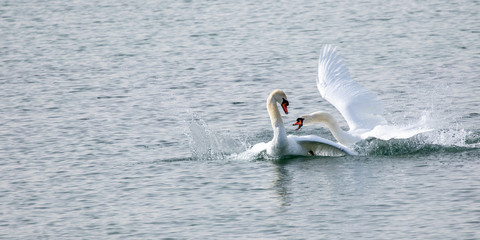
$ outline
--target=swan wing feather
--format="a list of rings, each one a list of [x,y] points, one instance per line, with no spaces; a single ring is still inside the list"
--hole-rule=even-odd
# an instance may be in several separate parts
[[[306,136],[295,136],[295,140],[301,147],[316,156],[338,156],[353,155],[357,155],[357,153],[340,144],[334,142],[330,140],[314,135],[308,135]]]
[[[383,116],[383,107],[378,97],[375,93],[364,88],[351,78],[347,67],[342,57],[337,51],[335,46],[331,45],[324,45],[321,51],[318,64],[318,72],[316,81],[318,89],[322,97],[335,106],[345,119],[351,131],[360,130],[369,130],[380,124],[387,122]]]

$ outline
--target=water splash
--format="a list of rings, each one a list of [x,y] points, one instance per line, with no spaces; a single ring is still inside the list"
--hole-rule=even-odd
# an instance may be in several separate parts
[[[444,129],[421,134],[408,139],[393,139],[386,141],[378,139],[368,139],[357,144],[355,149],[363,155],[384,156],[422,154],[429,154],[439,152],[447,152],[452,153],[468,151],[478,149],[480,148],[480,138],[478,132],[474,132],[463,129]]]
[[[226,159],[233,154],[245,151],[249,147],[246,141],[235,138],[230,136],[215,132],[210,128],[208,126],[205,121],[200,118],[194,113],[188,124],[188,129],[185,134],[186,134],[189,140],[189,145],[193,159],[202,160],[221,160]]]
[[[434,103],[430,108],[420,113],[420,118],[416,119],[412,118],[408,126],[412,126],[412,129],[424,129],[429,131],[418,131],[421,133],[406,139],[391,139],[386,141],[378,139],[368,139],[359,143],[355,146],[355,150],[364,155],[385,156],[419,154],[427,154],[439,152],[446,152],[453,153],[474,150],[480,148],[480,130],[468,130],[464,128],[458,123],[458,119],[449,114],[447,110],[442,108],[438,109]]]
[[[438,145],[445,146],[452,146],[467,147],[466,139],[469,133],[466,130],[462,129],[445,129],[426,134],[425,137],[426,137],[425,142]]]

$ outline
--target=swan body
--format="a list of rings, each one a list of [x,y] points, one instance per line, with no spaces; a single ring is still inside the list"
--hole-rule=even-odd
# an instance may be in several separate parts
[[[348,70],[341,56],[333,45],[325,45],[322,49],[319,59],[316,83],[321,96],[333,105],[342,115],[348,124],[349,128],[348,132],[341,129],[337,121],[330,114],[323,112],[316,112],[301,116],[294,125],[299,125],[298,130],[304,125],[310,125],[316,123],[324,123],[329,129],[338,142],[347,146],[354,144],[360,140],[373,137],[384,140],[388,140],[393,138],[402,139],[409,138],[417,134],[432,130],[424,128],[420,124],[408,126],[398,126],[388,125],[386,120],[383,115],[383,107],[376,93],[364,88],[351,78]]]
[[[314,135],[304,136],[295,136],[291,135],[287,136],[283,121],[280,112],[278,108],[277,103],[281,105],[285,113],[288,114],[288,101],[285,93],[281,90],[276,90],[271,93],[267,99],[267,107],[273,131],[273,138],[270,142],[257,144],[252,147],[251,151],[256,152],[266,151],[267,154],[271,156],[278,157],[288,155],[299,155],[306,156],[310,155],[327,156],[357,155],[355,152],[337,143]]]

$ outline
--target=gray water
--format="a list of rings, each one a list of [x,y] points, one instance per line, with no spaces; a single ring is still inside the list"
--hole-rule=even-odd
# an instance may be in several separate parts
[[[0,239],[367,239],[480,239],[480,44],[480,3],[476,1],[401,1],[389,3],[374,0],[343,3],[335,1],[119,1],[3,1],[0,6]],[[334,157],[239,158],[237,154],[260,142],[269,141],[273,136],[264,102],[271,90],[281,88],[288,94],[290,114],[283,118],[290,134],[316,134],[332,140],[330,133],[320,126],[305,127],[297,133],[291,125],[300,114],[323,110],[342,118],[332,106],[321,98],[315,86],[316,63],[321,46],[328,43],[337,45],[352,75],[361,85],[378,93],[385,107],[386,116],[392,124],[405,124],[423,121],[435,131],[407,140],[368,140],[357,145],[358,156]]]

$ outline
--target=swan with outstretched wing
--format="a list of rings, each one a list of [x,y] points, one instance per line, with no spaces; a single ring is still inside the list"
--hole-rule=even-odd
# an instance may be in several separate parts
[[[323,112],[317,112],[300,116],[294,125],[298,125],[297,130],[304,126],[316,123],[324,123],[330,130],[339,143],[345,145],[351,145],[363,139],[372,137],[387,140],[394,138],[402,139],[409,138],[417,134],[431,130],[414,125],[408,126],[398,126],[388,125],[386,120],[383,115],[383,107],[376,93],[366,89],[352,79],[342,57],[333,45],[324,45],[321,51],[319,59],[316,83],[321,96],[333,105],[342,115],[346,121],[349,127],[348,132],[341,129],[336,119],[330,114]]]

